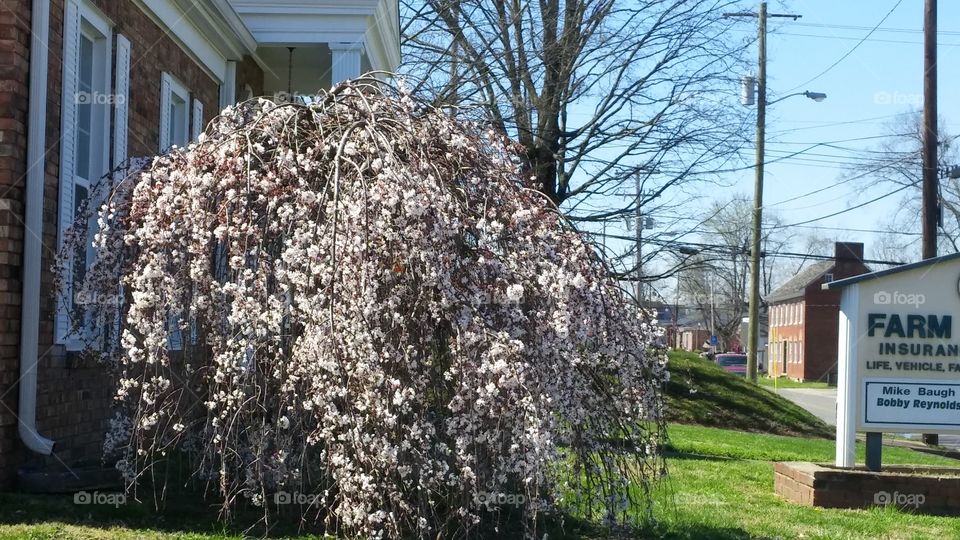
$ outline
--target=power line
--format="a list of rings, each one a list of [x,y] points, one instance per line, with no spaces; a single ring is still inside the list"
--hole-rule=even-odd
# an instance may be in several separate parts
[[[863,207],[893,195],[908,188],[914,187],[918,182],[914,182],[875,198],[855,206],[827,215],[812,219],[790,224],[772,227],[772,228],[779,229],[793,227],[810,223],[837,216]]]
[[[923,45],[920,41],[895,40],[891,39],[882,39],[874,38],[866,39],[850,36],[814,34],[799,33],[775,31],[773,34],[779,36],[802,37],[824,39],[842,40],[849,41],[867,41],[873,43],[903,44],[912,45]],[[940,47],[959,47],[960,43],[952,42],[937,42]],[[732,31],[744,32],[745,31],[733,29]]]
[[[812,126],[808,126],[797,128],[792,128],[771,133],[768,135],[779,135],[801,131],[815,129],[819,129],[844,125],[855,124],[861,124],[885,119],[889,119],[901,116],[904,113],[898,113],[894,114],[855,120],[819,124]]]
[[[852,138],[829,141],[819,142],[785,141],[768,141],[768,144],[811,145],[818,144],[828,146],[833,145],[838,143],[855,142],[870,140],[874,140],[880,138],[889,138],[912,135],[910,134],[887,134],[883,135],[878,135]],[[865,152],[870,150],[861,150]]]
[[[860,47],[887,19],[901,4],[904,0],[897,0],[896,4],[891,8],[878,24],[873,27],[859,42],[836,61],[824,70],[812,78],[787,91],[786,93],[792,92],[817,80],[841,63]]]
[[[836,260],[835,256],[812,254],[807,254],[788,252],[771,252],[767,253],[764,253],[765,256],[772,256],[786,258],[816,259],[821,260]],[[893,266],[900,266],[905,264],[904,262],[894,261],[889,261],[869,259],[861,259],[861,262],[871,264],[879,264]]]
[[[909,236],[922,236],[922,233],[915,232],[901,231],[853,228],[810,225],[797,225],[794,227],[808,229],[827,230],[845,232],[858,232],[863,233],[886,234]]]
[[[674,248],[686,255],[699,254],[705,252],[726,255],[749,255],[749,248],[725,244],[684,241],[659,240],[649,239],[645,243],[657,245],[666,248]],[[815,254],[808,254],[785,251],[761,251],[761,257],[805,258],[803,259],[835,260],[834,256]],[[904,262],[862,259],[864,263],[881,264],[896,266],[904,264]],[[597,233],[592,236],[624,240],[633,240],[633,238],[621,235],[602,233]],[[684,249],[691,250],[685,254]]]
[[[798,200],[827,190],[853,181],[874,173],[886,167],[887,166],[881,166],[871,170],[848,178],[834,184],[793,197],[779,201],[768,206],[775,206]]]
[[[852,30],[862,31],[872,29],[867,26],[840,25],[817,23],[811,23],[797,22],[790,25],[793,26],[798,26],[833,29]],[[897,28],[884,28],[874,28],[875,32],[888,33],[904,33],[923,34],[923,29]],[[938,30],[938,34],[943,35],[960,36],[960,31],[952,31]]]

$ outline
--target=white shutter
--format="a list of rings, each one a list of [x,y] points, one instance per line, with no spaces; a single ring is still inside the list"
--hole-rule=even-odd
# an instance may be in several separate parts
[[[116,64],[114,97],[115,101],[115,119],[113,127],[113,138],[114,140],[112,169],[124,164],[127,158],[128,124],[129,108],[129,79],[130,57],[130,41],[122,35],[118,34],[116,38]]]
[[[67,1],[65,6],[63,40],[61,135],[59,177],[58,216],[58,246],[62,247],[64,242],[64,233],[73,224],[75,210],[74,195],[75,191],[74,178],[76,167],[76,136],[78,80],[80,37],[80,14],[78,5],[73,1]],[[55,339],[57,343],[63,343],[67,340],[71,324],[69,312],[73,302],[73,264],[68,263],[63,275],[64,281],[57,300],[57,311],[55,321]]]
[[[171,81],[170,77],[167,73],[163,73],[161,79],[160,98],[160,110],[159,143],[159,149],[161,153],[166,151],[171,145],[170,120],[171,92]]]
[[[201,101],[197,99],[193,99],[192,116],[191,140],[196,141],[202,132],[204,127],[203,116],[203,105]]]
[[[122,35],[117,34],[116,41],[116,63],[114,92],[115,102],[115,114],[113,128],[113,145],[112,168],[124,166],[127,160],[128,140],[129,94],[130,41]],[[115,312],[111,337],[114,347],[118,347],[120,341],[123,288],[118,283],[117,292],[118,297],[115,305]],[[124,177],[129,168],[125,167],[116,173],[115,181],[119,181]]]

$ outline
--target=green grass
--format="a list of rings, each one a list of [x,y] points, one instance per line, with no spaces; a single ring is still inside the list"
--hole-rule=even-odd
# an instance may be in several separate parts
[[[654,489],[654,526],[631,537],[708,540],[798,538],[821,539],[869,539],[960,538],[960,520],[908,514],[895,509],[845,510],[821,509],[791,504],[773,494],[773,461],[833,462],[834,446],[830,428],[802,409],[765,389],[751,384],[694,355],[670,353],[671,380],[666,391],[671,418],[688,422],[669,426],[668,475]],[[243,513],[228,527],[217,520],[217,509],[194,496],[169,495],[165,508],[158,512],[151,503],[130,502],[119,507],[74,505],[72,495],[39,495],[0,494],[0,539],[195,540],[236,539],[262,535],[263,527],[246,528],[257,523],[258,511]],[[567,517],[562,524],[555,520],[547,524],[552,539],[588,540],[617,537],[598,524]],[[884,447],[884,463],[957,466],[959,461],[899,447]],[[318,539],[322,537],[300,533],[293,522],[274,530],[274,537]],[[864,461],[863,444],[857,447],[858,462]],[[720,429],[695,423],[716,425],[735,429]]]
[[[740,377],[729,374],[715,364],[692,353],[680,352],[670,352],[668,365],[671,377],[666,387],[666,394],[668,421],[675,423],[704,425],[738,430],[786,435],[803,435],[819,437],[832,437],[833,430],[812,414],[790,401]]]
[[[833,440],[750,433],[687,425],[671,425],[668,430],[670,441],[669,448],[683,459],[699,456],[740,460],[769,461],[796,461],[833,462],[835,457],[835,444]],[[889,464],[906,464],[960,466],[957,460],[915,451],[907,448],[885,446],[883,450],[883,462]],[[857,443],[857,462],[863,462],[865,457],[863,443]]]
[[[912,539],[960,537],[960,519],[914,515],[893,509],[843,510],[813,508],[789,503],[773,494],[773,460],[832,461],[834,449],[831,441],[734,432],[697,426],[670,426],[671,446],[676,453],[669,462],[670,475],[655,490],[657,527],[649,533],[652,537],[703,539],[805,538],[814,539]],[[958,461],[919,453],[906,449],[884,447],[884,463],[960,466]],[[858,446],[858,460],[863,460],[863,448]]]
[[[761,376],[757,378],[760,385],[771,388],[798,388],[821,389],[832,388],[825,382],[800,382],[784,377],[774,378],[765,376]]]
[[[123,505],[78,505],[73,503],[73,495],[34,495],[5,493],[0,495],[0,539],[33,540],[60,539],[137,540],[235,540],[263,535],[263,528],[256,523],[262,514],[255,510],[242,512],[230,526],[217,520],[217,507],[206,503],[198,497],[181,493],[169,495],[160,511],[146,496],[140,503],[130,498]],[[316,535],[300,534],[295,524],[291,521],[276,528],[272,538],[322,539]]]

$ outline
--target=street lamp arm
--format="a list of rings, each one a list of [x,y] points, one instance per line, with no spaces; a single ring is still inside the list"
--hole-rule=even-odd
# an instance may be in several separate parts
[[[784,100],[791,97],[800,96],[804,96],[815,101],[819,102],[824,100],[827,96],[825,93],[817,92],[804,91],[790,94],[781,97],[773,101],[768,101],[766,106],[769,106]]]

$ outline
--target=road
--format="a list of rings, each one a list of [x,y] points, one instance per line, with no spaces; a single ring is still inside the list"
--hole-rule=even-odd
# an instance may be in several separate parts
[[[777,390],[777,393],[793,402],[815,415],[829,425],[833,426],[836,425],[836,406],[837,392],[836,388],[819,389],[799,388],[782,388]]]
[[[836,426],[836,404],[837,392],[836,388],[820,389],[794,388],[784,388],[777,391],[781,396],[795,403],[813,414],[831,426]],[[960,449],[960,435],[940,435],[940,445],[955,450]],[[921,440],[921,434],[902,434],[905,438],[917,440]]]

